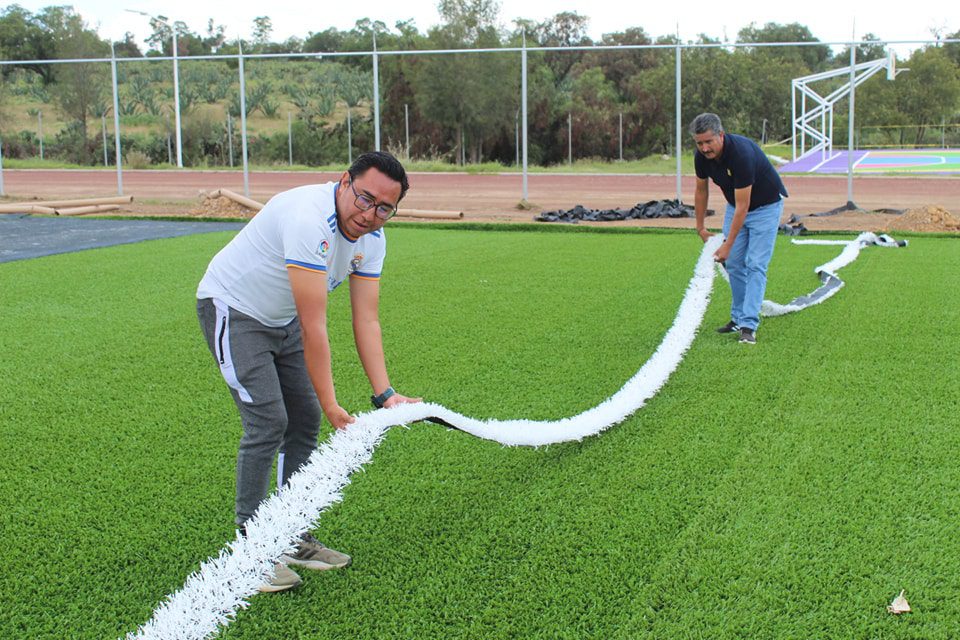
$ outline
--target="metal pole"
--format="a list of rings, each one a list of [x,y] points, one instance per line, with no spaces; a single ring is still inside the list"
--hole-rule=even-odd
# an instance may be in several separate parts
[[[38,134],[39,144],[40,160],[43,161],[44,157],[43,139],[42,126],[42,111],[38,109]]]
[[[801,118],[800,141],[800,152],[801,158],[805,153],[805,144],[806,132],[805,125],[807,120],[806,113],[806,92],[802,91],[800,95],[801,99]]]
[[[289,166],[293,166],[292,155],[292,115],[288,110],[288,154]]]
[[[855,83],[856,75],[855,71],[856,57],[855,28],[855,20],[854,22],[854,31],[851,39],[850,54],[850,97],[849,112],[848,135],[848,164],[847,187],[847,199],[848,203],[853,203],[853,166],[855,107]]]
[[[103,114],[101,119],[102,129],[102,139],[104,168],[108,166],[108,153],[107,146],[106,129],[106,125],[105,114]]]
[[[373,37],[373,52],[372,56],[373,66],[373,100],[374,114],[375,136],[375,150],[380,152],[381,148],[380,117],[379,92],[378,56],[376,42],[376,33],[374,30]]]
[[[524,32],[523,39],[523,46],[521,54],[521,77],[522,95],[521,97],[522,109],[522,202],[528,201],[528,139],[527,84],[527,52]]]
[[[183,168],[182,153],[181,116],[178,64],[178,49],[176,31],[175,25],[172,25],[173,43],[174,73],[175,113],[177,164],[178,168]]]
[[[796,134],[797,130],[796,111],[796,88],[795,81],[791,81],[791,103],[792,125],[791,129],[792,155],[792,160],[796,162],[797,156],[797,143]]]
[[[408,104],[404,103],[405,119],[405,150],[406,160],[409,161],[410,157],[409,125],[409,113]]]
[[[678,30],[676,51],[675,74],[675,143],[676,165],[676,198],[678,203],[682,201],[682,194],[681,175],[682,171],[681,158],[681,130],[682,126],[681,101],[681,50]]]
[[[3,161],[2,142],[2,138],[0,138],[0,196],[7,196],[4,189],[3,170]]]
[[[122,168],[121,140],[120,129],[118,88],[116,58],[112,42],[111,44],[111,64],[113,95],[114,129],[115,127],[115,146],[117,177],[117,187],[118,195],[123,195]]]
[[[568,111],[568,165],[572,165],[572,114]]]
[[[347,118],[348,140],[348,164],[352,165],[352,131],[351,110],[348,105],[347,112]]]
[[[621,111],[619,114],[619,159],[622,163],[623,159],[623,115]]]
[[[227,118],[228,149],[229,155],[229,166],[232,168],[234,165],[234,150],[233,146],[232,123],[232,118],[228,109]]]
[[[242,41],[238,38],[238,62],[240,89],[240,105],[241,127],[242,153],[244,188],[244,193],[248,198],[250,194],[249,187],[249,178],[248,155],[247,139],[246,116],[245,86],[244,67],[244,59],[242,51]]]

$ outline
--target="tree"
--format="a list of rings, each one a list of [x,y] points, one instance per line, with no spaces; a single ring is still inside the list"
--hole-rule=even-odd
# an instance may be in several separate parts
[[[14,4],[7,7],[0,12],[0,58],[13,61],[20,60],[38,60],[56,58],[55,45],[51,34],[39,18],[18,5]],[[53,78],[52,65],[22,65],[22,68],[38,74],[43,78],[45,84],[49,84]],[[2,73],[5,78],[15,68],[21,65],[5,65]]]
[[[139,58],[143,55],[135,40],[134,34],[130,32],[126,32],[123,40],[117,41],[114,44],[114,49],[115,55],[119,58]]]
[[[960,79],[958,69],[941,47],[929,46],[914,51],[905,65],[910,71],[897,78],[900,108],[918,128],[914,144],[921,146],[927,126],[938,124],[944,119],[953,117],[960,102]]]
[[[262,50],[269,44],[273,29],[272,20],[267,16],[261,16],[254,18],[252,38],[254,46],[258,50]]]
[[[856,49],[856,62],[859,63],[885,58],[887,54],[886,48],[884,44],[878,41],[879,37],[869,32],[863,36],[862,40],[863,44],[858,45]],[[840,64],[849,64],[850,52],[850,47],[846,46],[833,58]]]
[[[771,43],[783,42],[814,43],[820,41],[812,35],[808,27],[798,23],[782,24],[770,22],[759,28],[753,23],[741,29],[738,35],[738,40],[743,43]],[[830,48],[826,45],[808,45],[789,47],[758,47],[754,51],[779,59],[787,61],[801,61],[810,71],[818,71],[830,58]]]
[[[87,142],[87,120],[102,105],[107,89],[109,68],[105,64],[81,62],[57,65],[52,93],[61,111],[75,123],[76,136],[70,142],[71,150],[77,163],[86,163],[92,158]],[[68,7],[47,7],[41,14],[41,21],[50,31],[56,45],[58,57],[65,59],[77,59],[109,56],[109,45],[100,39],[96,32],[87,28],[81,17]]]

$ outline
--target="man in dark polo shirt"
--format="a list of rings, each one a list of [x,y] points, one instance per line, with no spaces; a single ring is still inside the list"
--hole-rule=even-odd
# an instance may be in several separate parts
[[[779,175],[758,145],[748,138],[724,132],[720,118],[713,113],[702,113],[695,118],[689,129],[696,143],[695,164],[696,175],[695,208],[697,231],[705,243],[711,235],[705,228],[704,223],[709,194],[709,179],[719,186],[727,202],[722,232],[727,238],[713,256],[716,261],[724,264],[729,275],[732,294],[731,321],[716,330],[720,333],[739,333],[740,343],[755,344],[766,283],[766,273],[773,251],[783,209],[782,198],[788,195]]]

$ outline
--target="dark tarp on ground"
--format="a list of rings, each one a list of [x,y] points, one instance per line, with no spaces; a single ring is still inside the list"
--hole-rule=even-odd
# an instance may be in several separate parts
[[[639,203],[629,209],[613,209],[601,210],[589,209],[579,204],[569,210],[546,211],[535,217],[534,221],[545,222],[611,221],[617,221],[635,219],[670,218],[692,218],[696,216],[692,206],[680,203],[676,200],[663,199]],[[708,210],[707,215],[714,215],[714,210]]]

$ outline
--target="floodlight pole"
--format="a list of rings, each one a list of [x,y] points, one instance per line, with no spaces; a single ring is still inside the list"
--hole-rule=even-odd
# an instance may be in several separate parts
[[[242,51],[242,40],[238,38],[238,61],[240,92],[240,106],[241,128],[242,150],[243,169],[244,195],[249,197],[250,193],[249,186],[248,150],[247,139],[246,114],[245,87],[244,64],[244,59]]]
[[[113,102],[115,137],[115,148],[117,175],[117,189],[118,195],[123,195],[122,164],[120,127],[117,70],[117,64],[113,42],[111,42],[111,70],[112,78]]]

